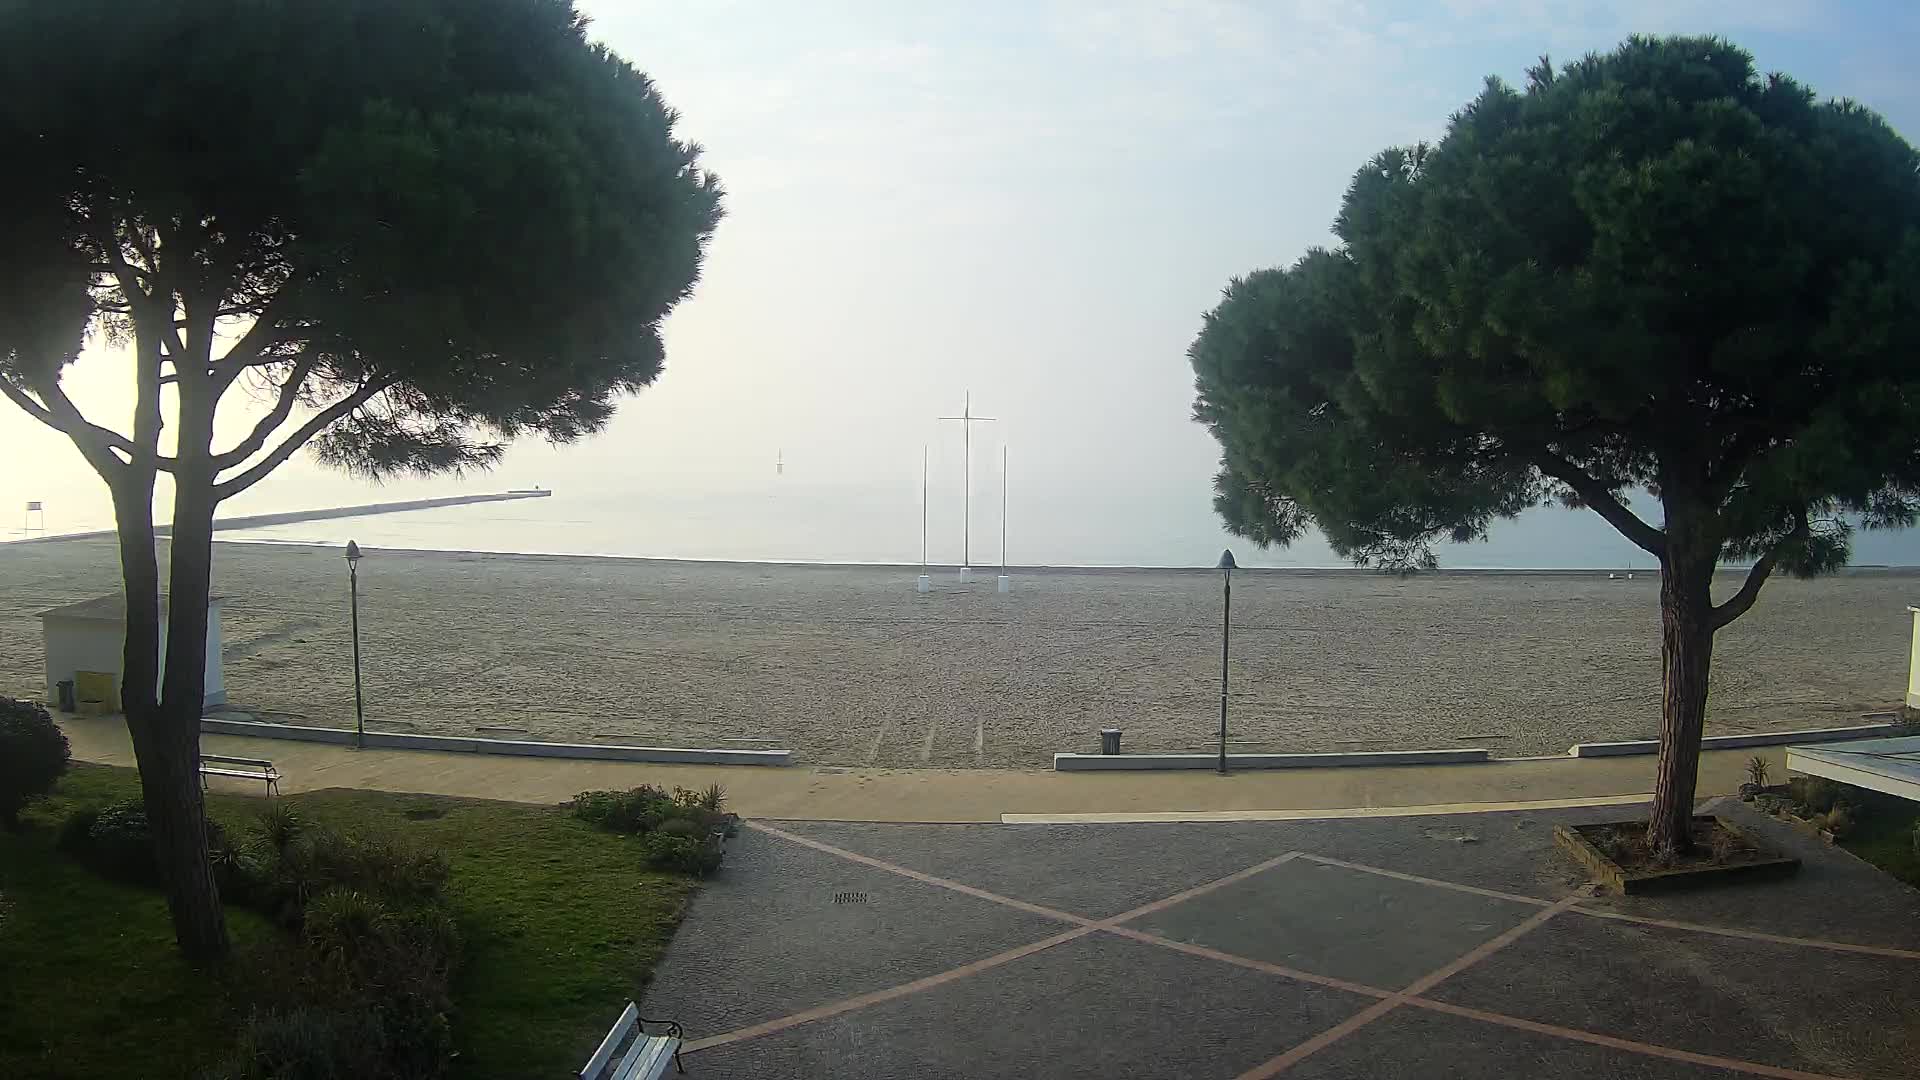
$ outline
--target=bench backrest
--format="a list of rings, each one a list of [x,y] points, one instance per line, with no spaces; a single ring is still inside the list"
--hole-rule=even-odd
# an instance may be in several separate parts
[[[229,764],[255,766],[269,771],[274,769],[273,763],[269,760],[261,759],[251,759],[208,754],[200,754],[201,762],[216,762]]]
[[[637,1003],[629,1002],[622,1014],[587,1064],[579,1073],[579,1080],[599,1080],[620,1047],[637,1025],[639,1016]]]

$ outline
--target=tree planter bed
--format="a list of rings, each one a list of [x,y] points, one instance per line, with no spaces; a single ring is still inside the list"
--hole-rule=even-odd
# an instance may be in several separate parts
[[[1728,822],[1711,815],[1697,815],[1692,819],[1697,853],[1678,864],[1657,863],[1632,854],[1634,837],[1645,835],[1645,821],[1554,826],[1555,842],[1594,874],[1597,883],[1622,895],[1640,895],[1791,876],[1799,870],[1800,860],[1776,852]]]

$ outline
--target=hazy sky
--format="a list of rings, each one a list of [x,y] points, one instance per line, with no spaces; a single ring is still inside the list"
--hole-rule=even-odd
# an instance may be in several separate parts
[[[790,488],[898,504],[917,559],[919,449],[932,442],[941,515],[958,495],[958,430],[933,423],[971,390],[976,408],[1004,419],[977,444],[975,489],[997,504],[999,439],[1011,446],[1014,526],[1034,559],[1070,562],[1075,536],[1152,537],[1137,555],[1085,561],[1165,561],[1190,547],[1200,562],[1224,540],[1208,506],[1216,447],[1189,418],[1193,382],[1183,351],[1229,276],[1292,259],[1323,242],[1350,174],[1378,149],[1434,136],[1489,72],[1515,79],[1541,52],[1566,60],[1635,32],[1720,32],[1826,95],[1857,97],[1920,138],[1920,83],[1909,72],[1920,7],[1909,2],[1357,2],[1342,0],[924,4],[606,2],[587,3],[597,35],[654,77],[728,190],[729,215],[714,239],[704,283],[669,323],[667,372],[599,437],[570,448],[518,446],[493,475],[390,483],[382,494],[300,458],[225,510],[276,509],[535,484],[618,499],[635,513],[766,492],[780,453]],[[9,407],[0,413],[0,459],[32,465],[0,472],[0,528],[12,528],[23,499],[46,499],[58,526],[105,523],[106,495],[71,448]],[[77,395],[103,419],[124,423],[123,374],[109,357],[89,356],[74,374]],[[1562,535],[1596,550],[1630,551],[1598,520],[1553,510],[1495,546]],[[1920,537],[1864,544],[1863,560],[1920,562]],[[1275,561],[1333,562],[1317,543]],[[781,556],[779,521],[765,521],[765,556]],[[894,535],[872,557],[904,555]]]

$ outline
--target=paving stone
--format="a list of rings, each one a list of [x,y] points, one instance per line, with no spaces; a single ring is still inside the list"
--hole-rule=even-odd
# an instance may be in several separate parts
[[[1162,936],[1276,964],[1389,989],[1399,989],[1495,937],[1539,910],[1536,906],[1452,891],[1298,859],[1273,869],[1137,920],[1133,926]]]
[[[1911,1078],[1920,1059],[1920,962],[1736,939],[1566,915],[1559,916],[1483,962],[1434,988],[1428,997],[1564,1027],[1786,1068],[1855,1077]]]
[[[705,1049],[687,1059],[689,1075],[757,1080],[836,1076],[913,1080],[950,1077],[997,1078],[1233,1077],[1363,1009],[1371,999],[1292,982],[1108,935],[1092,935],[927,992],[742,1043]]]
[[[1285,1075],[1298,1080],[1383,1080],[1390,1077],[1424,1080],[1532,1080],[1545,1077],[1602,1078],[1609,1080],[1730,1080],[1733,1075],[1720,1068],[1668,1060],[1493,1025],[1410,1007],[1401,1007],[1292,1067]]]
[[[913,881],[747,830],[729,844],[725,867],[698,892],[645,997],[645,1016],[680,1020],[692,1039],[713,1035],[947,970],[1068,929],[1068,924]]]

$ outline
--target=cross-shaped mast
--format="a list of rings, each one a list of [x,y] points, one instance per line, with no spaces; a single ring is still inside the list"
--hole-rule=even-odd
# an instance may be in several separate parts
[[[972,416],[970,409],[970,390],[966,395],[962,416],[956,417],[939,417],[943,421],[957,421],[962,423],[964,435],[963,494],[963,567],[970,567],[970,464],[971,460],[970,439],[972,424],[978,422],[994,422],[997,418]]]

